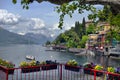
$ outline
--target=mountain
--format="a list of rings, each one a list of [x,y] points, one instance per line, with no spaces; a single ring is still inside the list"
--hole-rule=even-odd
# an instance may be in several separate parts
[[[0,44],[25,44],[32,43],[32,44],[36,42],[32,42],[34,41],[28,39],[24,36],[13,33],[6,30],[0,27]]]
[[[43,44],[48,41],[52,41],[56,38],[50,37],[52,36],[47,36],[40,33],[38,34],[30,33],[28,33],[24,35],[25,37],[31,40],[36,43],[41,44]]]

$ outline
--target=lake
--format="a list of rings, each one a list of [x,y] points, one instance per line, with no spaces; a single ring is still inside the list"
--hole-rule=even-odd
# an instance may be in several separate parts
[[[68,61],[68,60],[75,59],[79,64],[83,64],[88,61],[91,62],[103,65],[107,64],[106,63],[106,58],[102,56],[96,56],[92,57],[88,56],[90,57],[82,56],[75,56],[74,53],[61,52],[55,51],[47,51],[46,52],[47,48],[40,45],[31,45],[17,44],[17,45],[15,44],[13,45],[1,45],[0,48],[0,58],[11,61],[12,62],[17,66],[15,67],[18,67],[20,62],[22,61],[26,61],[25,57],[26,55],[30,55],[35,56],[35,58],[36,60],[42,62],[40,61],[51,60],[57,60],[57,62],[61,62],[61,63],[65,62],[64,63]],[[109,59],[109,65],[112,66],[120,66],[120,60],[117,60]]]

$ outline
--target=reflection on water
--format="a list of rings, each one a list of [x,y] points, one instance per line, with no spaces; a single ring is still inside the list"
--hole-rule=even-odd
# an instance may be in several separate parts
[[[30,55],[35,56],[36,60],[40,61],[47,60],[57,60],[59,62],[65,62],[71,59],[75,59],[79,64],[82,64],[88,61],[90,62],[94,62],[94,63],[103,65],[107,64],[104,62],[106,62],[106,58],[102,56],[94,56],[96,57],[88,56],[89,57],[85,56],[76,56],[72,53],[52,51],[46,51],[46,47],[42,47],[41,45],[3,45],[5,46],[0,46],[0,58],[2,58],[13,62],[14,64],[15,62],[16,67],[18,67],[20,62],[25,60],[25,56],[28,55]],[[109,65],[116,66],[118,66],[120,62],[120,60],[115,60],[109,59]]]

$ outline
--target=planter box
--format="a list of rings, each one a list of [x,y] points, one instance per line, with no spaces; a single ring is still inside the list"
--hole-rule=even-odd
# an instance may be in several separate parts
[[[41,66],[41,70],[52,70],[57,69],[57,64],[50,64],[48,65],[43,65]]]
[[[79,72],[80,68],[75,66],[65,65],[65,69],[68,70],[72,71]]]
[[[106,80],[120,80],[120,76],[112,75],[113,74],[108,74],[108,79]]]
[[[14,69],[9,69],[8,72],[8,74],[14,74]]]
[[[84,68],[84,74],[87,74],[94,75],[94,71],[92,69],[88,68]],[[102,76],[104,74],[101,72],[96,72],[96,76]]]
[[[96,76],[103,76],[103,73],[101,72],[96,72]]]
[[[0,70],[6,73],[7,73],[7,69],[8,71],[8,76],[10,74],[14,74],[14,68],[8,69],[10,68],[5,68],[2,66],[0,66]]]
[[[89,68],[84,68],[84,74],[87,74],[94,75],[94,72]]]
[[[40,71],[40,67],[28,67],[26,68],[21,68],[21,72],[24,73],[36,72]]]
[[[2,67],[0,65],[0,70],[2,70]]]

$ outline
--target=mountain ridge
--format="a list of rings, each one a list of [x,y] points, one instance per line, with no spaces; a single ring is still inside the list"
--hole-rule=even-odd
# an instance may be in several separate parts
[[[51,40],[55,39],[50,36],[46,36],[42,34],[27,33],[24,35],[20,35],[16,33],[11,32],[1,27],[0,28],[0,44],[43,44],[47,42],[48,41],[53,41]]]
[[[9,31],[1,27],[0,28],[0,44],[28,44],[29,41],[30,43],[34,44],[34,42],[25,38],[24,36],[20,35],[17,34]]]

